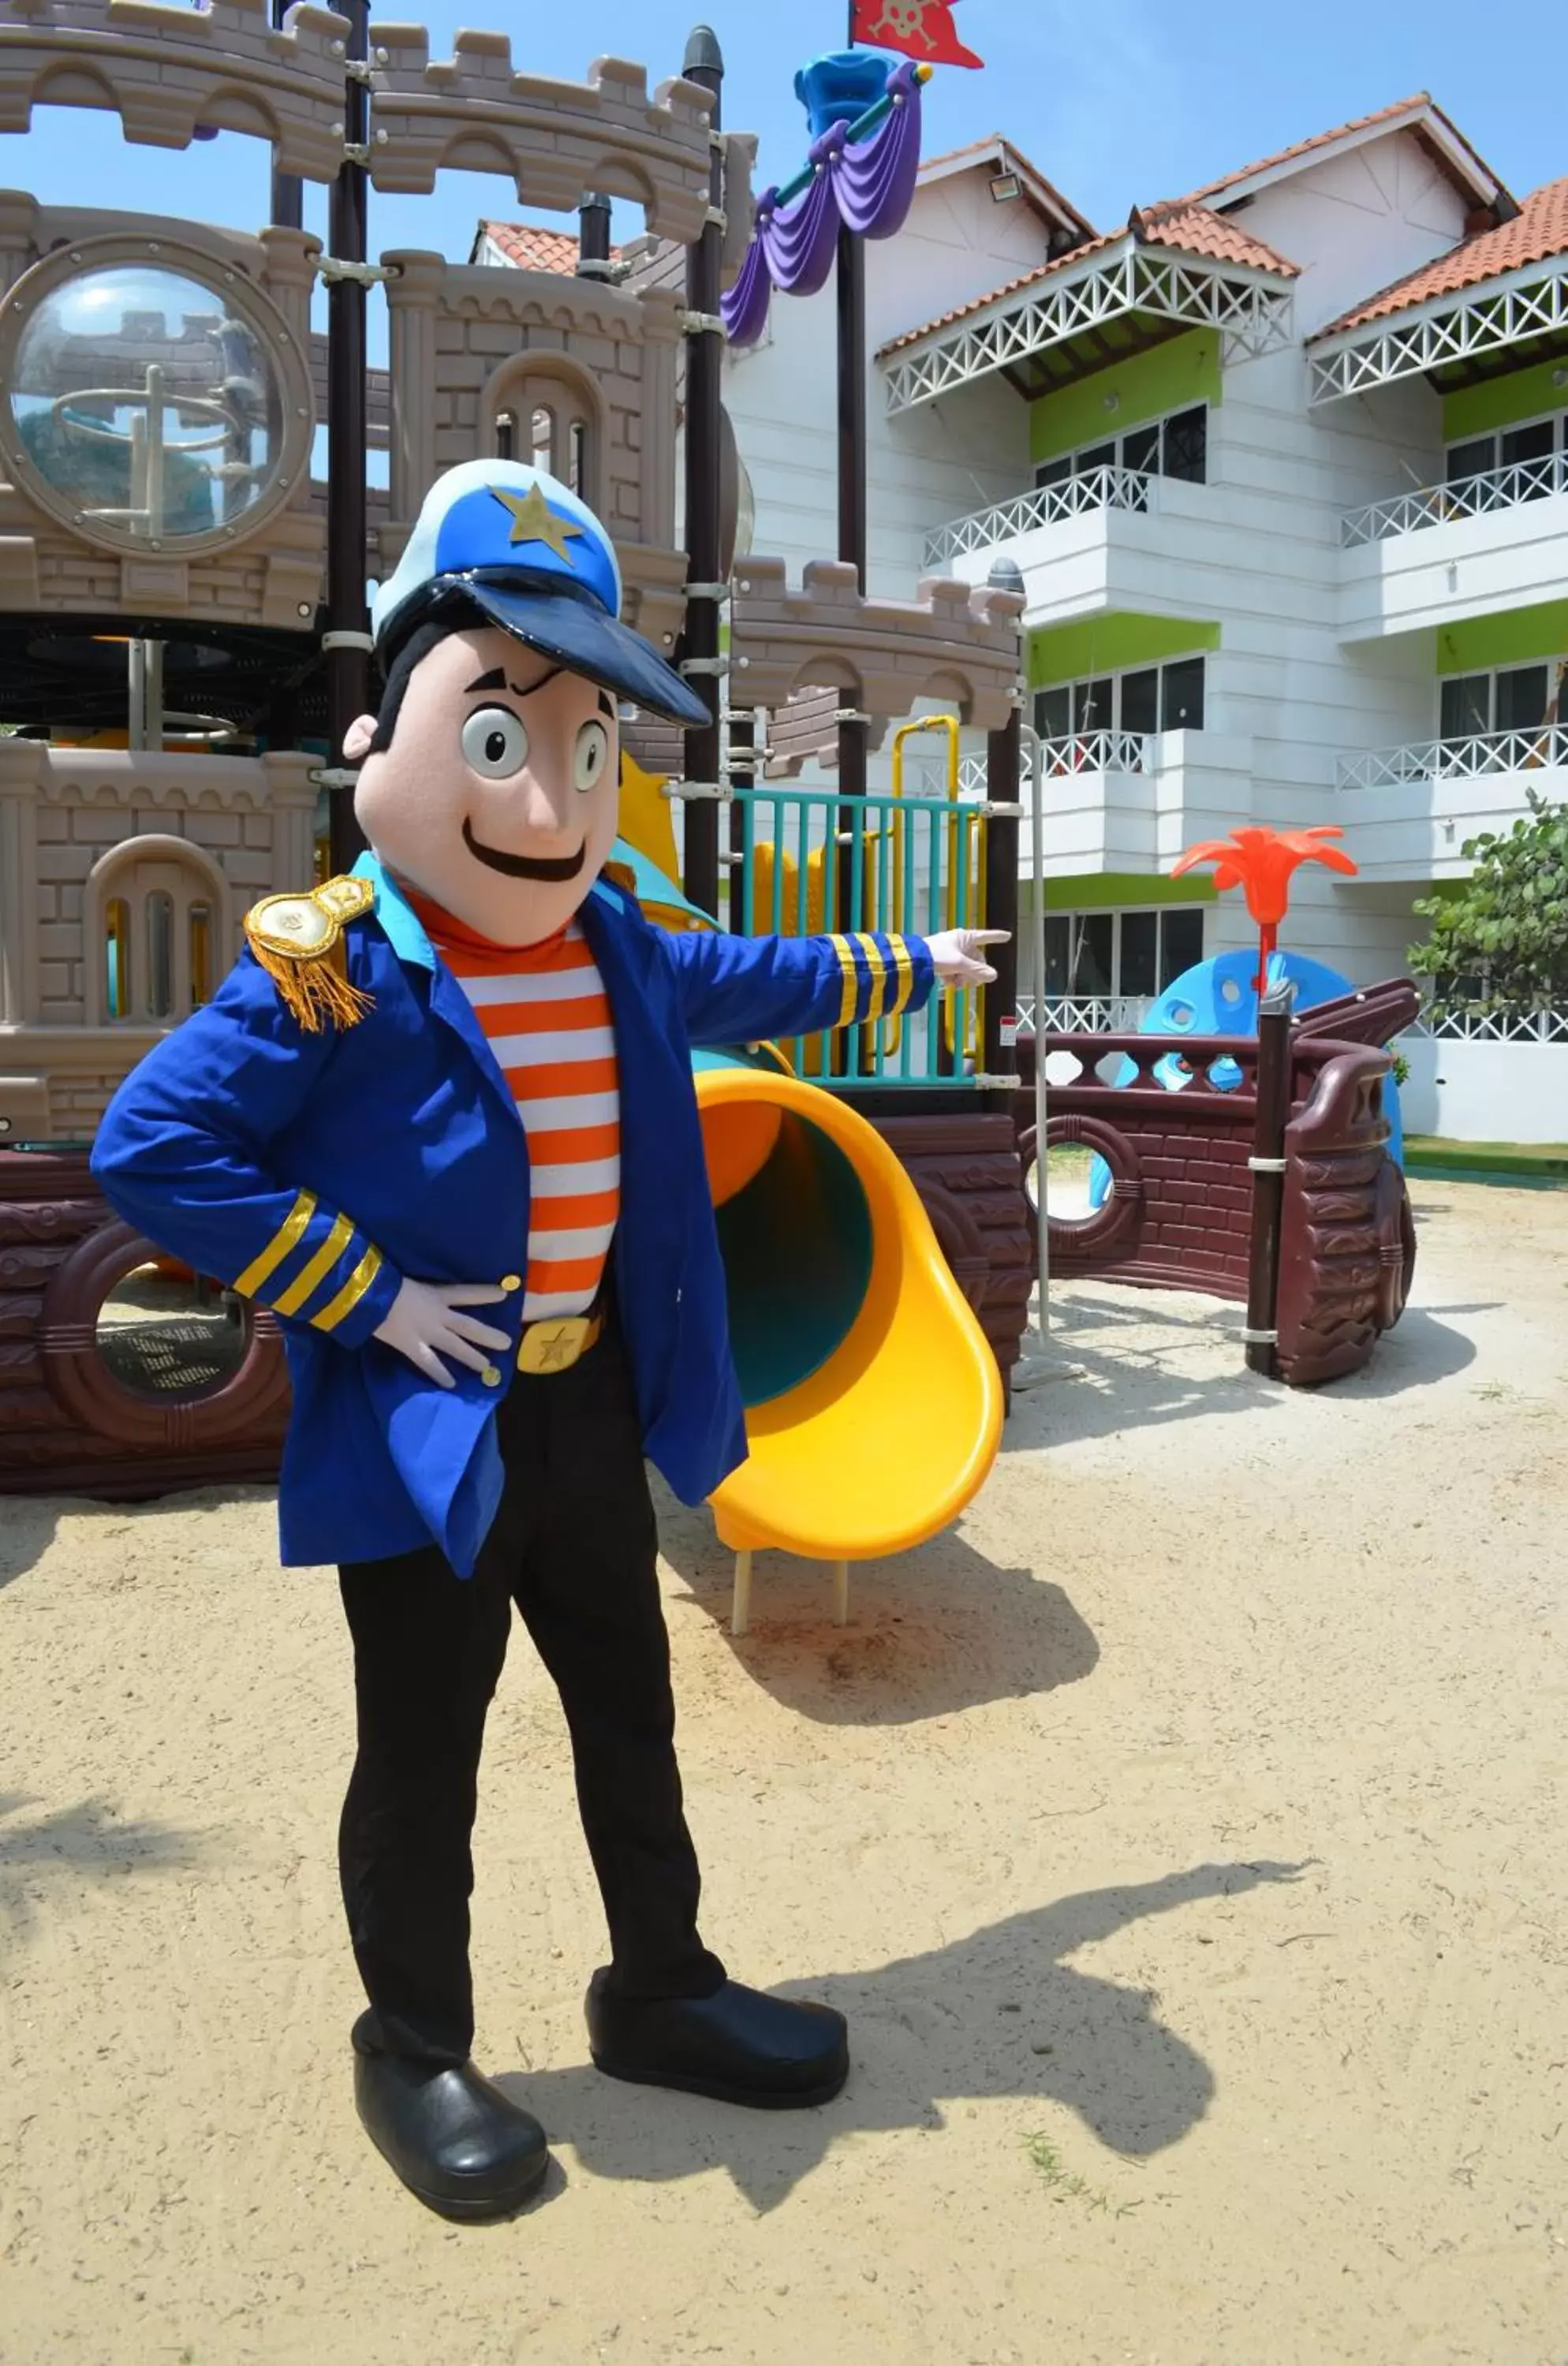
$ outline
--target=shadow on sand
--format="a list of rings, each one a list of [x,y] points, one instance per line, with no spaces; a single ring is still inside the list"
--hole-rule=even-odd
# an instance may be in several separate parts
[[[538,2074],[508,2073],[499,2080],[598,2177],[663,2183],[723,2166],[760,2213],[778,2206],[846,2135],[942,2128],[944,2104],[958,2100],[1024,2099],[1066,2105],[1104,2146],[1143,2160],[1177,2143],[1202,2117],[1215,2090],[1213,2073],[1192,2047],[1156,2017],[1157,1997],[1075,1968],[1064,1959],[1140,1919],[1296,1878],[1303,1867],[1260,1863],[1203,1865],[1137,1887],[1085,1892],[1020,1914],[921,1956],[789,1984],[783,1992],[834,2005],[851,2019],[854,2065],[847,2090],[829,2107],[794,2114],[755,2113],[678,2094],[614,2085],[588,2066]]]
[[[195,1836],[156,1824],[118,1820],[111,1805],[101,1798],[87,1798],[73,1807],[25,1818],[25,1811],[40,1804],[22,1795],[0,1795],[0,1938],[8,1951],[27,1944],[46,1883],[61,1875],[110,1881],[141,1873],[189,1867],[196,1860],[200,1844]]]
[[[661,1552],[692,1591],[668,1606],[678,1639],[682,1616],[705,1615],[720,1628],[741,1667],[784,1706],[821,1724],[906,1725],[1002,1700],[1039,1695],[1088,1677],[1099,1661],[1099,1644],[1062,1588],[1023,1570],[997,1566],[951,1529],[915,1551],[855,1566],[852,1573],[852,1624],[841,1629],[831,1625],[830,1578],[828,1567],[771,1553],[756,1556],[751,1631],[742,1639],[728,1637],[734,1562],[704,1514],[687,1512],[660,1493]]]

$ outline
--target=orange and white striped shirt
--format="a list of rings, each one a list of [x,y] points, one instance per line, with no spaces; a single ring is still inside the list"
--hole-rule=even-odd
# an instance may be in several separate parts
[[[619,1212],[620,1150],[618,1076],[612,1015],[604,984],[578,919],[535,947],[499,947],[471,933],[437,907],[410,897],[433,942],[468,997],[516,1103],[527,1140],[532,1195],[524,1321],[585,1313],[598,1293]]]

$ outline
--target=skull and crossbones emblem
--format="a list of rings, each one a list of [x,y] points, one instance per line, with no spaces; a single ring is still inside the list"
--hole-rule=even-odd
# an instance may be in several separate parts
[[[906,41],[919,38],[930,51],[940,47],[940,40],[930,29],[927,19],[933,12],[942,17],[947,13],[946,0],[884,0],[883,14],[871,28],[866,38],[874,42],[881,34],[890,33],[896,40]]]

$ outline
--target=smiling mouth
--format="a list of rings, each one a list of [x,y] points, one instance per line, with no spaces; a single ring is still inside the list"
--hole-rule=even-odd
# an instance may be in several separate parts
[[[474,837],[470,821],[465,817],[462,833],[466,846],[476,858],[490,868],[507,876],[547,883],[562,883],[576,877],[584,866],[585,840],[572,856],[555,859],[534,858],[508,853],[484,845]]]

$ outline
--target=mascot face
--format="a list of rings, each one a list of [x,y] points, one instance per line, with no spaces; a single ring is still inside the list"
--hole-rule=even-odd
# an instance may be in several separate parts
[[[345,736],[344,756],[359,768],[355,811],[368,842],[387,868],[471,931],[504,947],[536,944],[562,930],[588,896],[616,837],[619,772],[618,700],[692,727],[707,722],[708,708],[662,658],[621,619],[622,583],[611,536],[576,492],[539,469],[499,459],[468,462],[439,478],[427,495],[395,571],[376,595],[372,625],[389,682],[380,720],[362,715]]]
[[[617,827],[619,757],[617,705],[611,693],[539,655],[500,628],[480,626],[448,633],[422,657],[408,678],[389,745],[372,751],[375,723],[362,717],[347,735],[345,755],[360,764],[355,811],[366,836],[389,870],[474,932],[500,945],[537,944],[565,927],[587,896],[612,848]]]

